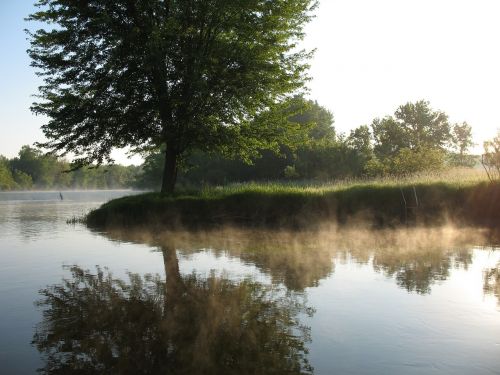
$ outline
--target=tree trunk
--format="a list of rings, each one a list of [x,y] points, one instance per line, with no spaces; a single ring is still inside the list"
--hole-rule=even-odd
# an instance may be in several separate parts
[[[165,161],[162,182],[161,192],[167,194],[171,194],[174,190],[177,177],[177,167],[178,155],[176,151],[171,147],[167,147],[165,154]]]
[[[181,334],[186,328],[179,324],[184,314],[182,299],[185,289],[184,283],[180,274],[178,261],[175,246],[170,245],[161,246],[163,257],[166,281],[164,291],[163,320],[161,324],[161,328],[165,335],[165,341],[175,348],[178,343],[179,337],[185,337]],[[167,356],[172,354],[167,354]]]
[[[165,274],[166,276],[166,297],[167,303],[171,308],[175,307],[175,304],[179,299],[184,289],[184,285],[180,274],[178,260],[175,247],[170,245],[161,247],[163,256]]]

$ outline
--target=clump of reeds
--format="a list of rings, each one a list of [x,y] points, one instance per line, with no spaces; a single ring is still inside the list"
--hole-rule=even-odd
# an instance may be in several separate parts
[[[73,216],[65,221],[67,222],[65,223],[72,225],[82,224],[86,223],[86,217],[84,216]]]

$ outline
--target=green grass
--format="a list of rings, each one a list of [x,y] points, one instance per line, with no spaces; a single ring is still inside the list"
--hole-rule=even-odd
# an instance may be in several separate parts
[[[339,224],[368,224],[376,226],[396,226],[401,224],[414,223],[426,225],[443,223],[450,220],[491,226],[500,223],[500,185],[487,183],[482,174],[470,170],[460,175],[456,170],[451,172],[413,176],[405,178],[390,178],[366,180],[347,180],[328,183],[301,182],[293,183],[256,183],[234,184],[222,187],[209,187],[194,191],[180,191],[170,197],[157,193],[150,193],[122,198],[108,202],[98,209],[91,212],[86,218],[87,225],[97,227],[136,226],[165,228],[182,227],[202,227],[222,225],[258,226],[299,228],[317,226],[327,222]],[[414,187],[419,201],[417,209],[404,210],[403,194],[409,206],[415,206]]]
[[[246,192],[256,192],[269,194],[284,193],[317,194],[330,193],[334,191],[344,190],[353,187],[369,186],[374,187],[394,187],[420,185],[429,185],[438,183],[444,183],[458,187],[466,187],[488,181],[487,177],[483,170],[479,169],[463,168],[453,168],[453,169],[436,172],[429,172],[411,175],[407,176],[370,178],[357,178],[317,182],[313,181],[278,182],[274,181],[263,183],[250,183],[230,184],[226,186],[212,187],[205,188],[198,191],[180,192],[175,195],[178,196],[188,195],[202,197],[207,199]]]

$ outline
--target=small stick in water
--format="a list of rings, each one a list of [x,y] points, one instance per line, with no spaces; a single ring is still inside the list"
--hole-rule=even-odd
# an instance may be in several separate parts
[[[63,200],[63,196],[61,192],[59,193],[60,197],[60,200]]]

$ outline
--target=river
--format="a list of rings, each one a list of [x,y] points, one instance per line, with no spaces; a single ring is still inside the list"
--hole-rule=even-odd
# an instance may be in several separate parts
[[[0,373],[5,374],[31,374],[42,368],[42,373],[206,373],[425,374],[500,374],[500,250],[486,233],[477,229],[455,229],[451,227],[369,231],[356,228],[325,228],[320,231],[300,233],[226,228],[197,233],[181,232],[148,233],[127,230],[104,233],[92,231],[81,224],[67,224],[68,219],[79,217],[107,200],[132,193],[128,191],[96,191],[92,192],[62,192],[62,199],[58,192],[0,193]]]

